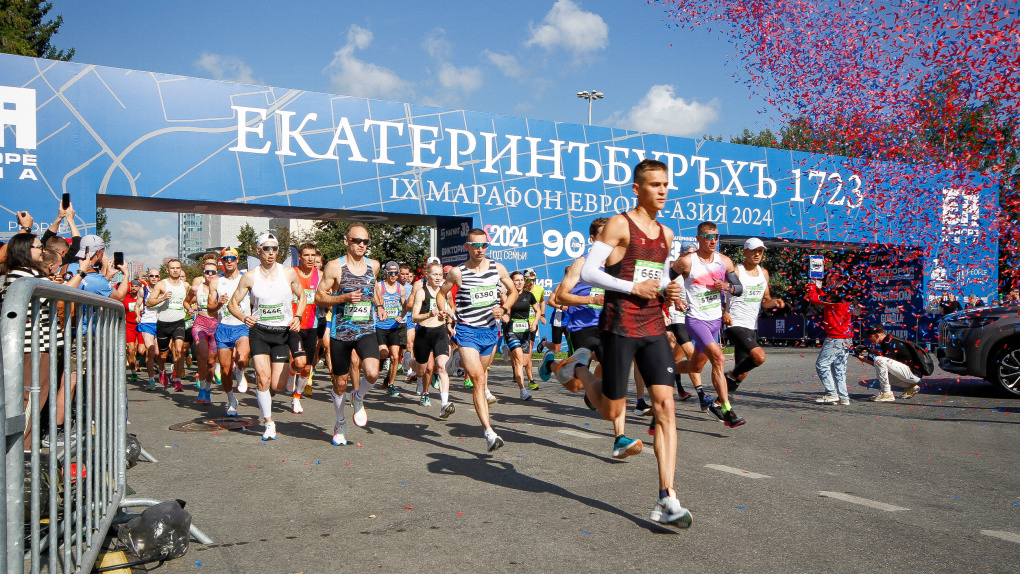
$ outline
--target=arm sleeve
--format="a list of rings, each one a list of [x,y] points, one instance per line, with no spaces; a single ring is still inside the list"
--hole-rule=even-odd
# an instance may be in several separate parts
[[[600,241],[596,241],[592,246],[581,270],[581,280],[589,285],[600,288],[630,294],[634,286],[633,282],[614,277],[599,268],[604,266],[605,262],[612,251],[612,247]]]
[[[660,290],[665,290],[673,280],[676,278],[672,276],[672,264],[674,260],[672,256],[668,256],[664,264],[664,270],[667,270],[663,274],[660,280]]]
[[[742,283],[740,281],[739,277],[736,272],[726,272],[726,279],[728,283],[732,286],[732,290],[731,294],[734,296],[740,296],[743,291]]]

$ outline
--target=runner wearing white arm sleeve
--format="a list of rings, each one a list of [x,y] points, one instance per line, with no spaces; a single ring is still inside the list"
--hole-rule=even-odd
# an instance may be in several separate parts
[[[609,274],[603,269],[606,261],[614,248],[600,241],[595,241],[590,249],[581,271],[581,280],[589,286],[630,294],[634,286],[634,282],[621,279]]]

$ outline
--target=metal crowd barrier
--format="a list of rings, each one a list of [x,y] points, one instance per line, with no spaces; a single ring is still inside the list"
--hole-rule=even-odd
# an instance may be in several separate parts
[[[39,572],[44,565],[49,573],[90,571],[126,494],[126,436],[125,311],[121,302],[43,280],[24,278],[14,281],[4,297],[0,322],[0,364],[3,376],[2,428],[7,443],[2,476],[7,498],[0,534],[4,547],[0,559],[0,572]],[[64,423],[58,426],[57,391],[61,383],[67,390],[63,406]],[[44,383],[48,384],[47,425],[43,428],[40,401]],[[40,312],[47,305],[51,319],[49,329],[40,324]],[[30,369],[31,383],[23,389],[25,368]],[[31,342],[31,356],[24,354],[26,334]],[[44,355],[48,358],[48,373],[41,369]],[[31,430],[29,445],[25,446],[25,430]],[[58,301],[64,304],[62,321],[58,312]],[[57,344],[60,329],[64,335],[62,346]]]

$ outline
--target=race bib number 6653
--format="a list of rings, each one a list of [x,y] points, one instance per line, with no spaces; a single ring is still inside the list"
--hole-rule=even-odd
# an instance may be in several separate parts
[[[655,262],[644,260],[635,261],[633,281],[636,283],[646,281],[650,279],[661,280],[663,275],[664,263],[660,262]]]

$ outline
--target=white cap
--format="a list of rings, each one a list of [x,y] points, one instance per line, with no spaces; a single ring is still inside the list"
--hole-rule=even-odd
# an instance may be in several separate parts
[[[76,256],[78,259],[82,259],[93,256],[99,251],[105,249],[105,244],[101,237],[97,235],[91,234],[83,237],[80,241],[79,246],[79,250]]]
[[[755,250],[761,248],[765,248],[765,245],[762,240],[756,237],[753,237],[746,240],[743,248],[746,250]]]
[[[426,260],[426,264],[441,263],[440,259],[438,257],[432,256]]]
[[[256,245],[260,247],[266,243],[270,243],[278,244],[278,241],[275,235],[269,232],[265,232],[257,237]]]

